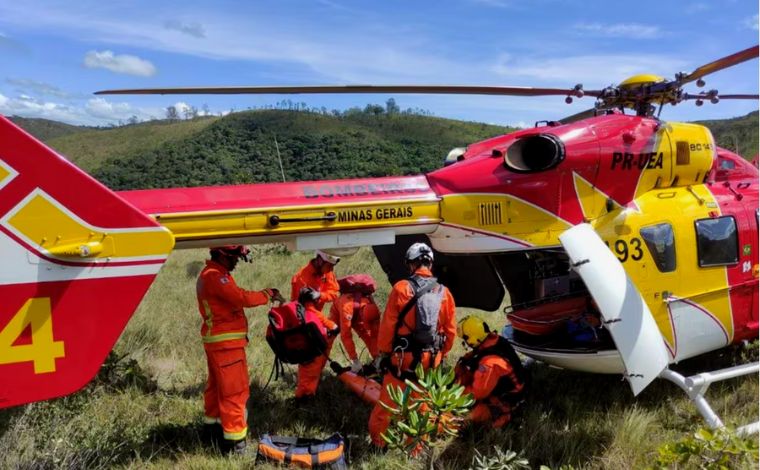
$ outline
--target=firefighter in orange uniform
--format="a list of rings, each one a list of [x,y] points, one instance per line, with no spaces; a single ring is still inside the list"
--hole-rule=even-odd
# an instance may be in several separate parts
[[[315,306],[316,310],[321,311],[326,303],[331,302],[338,298],[339,294],[339,286],[333,271],[335,265],[340,261],[339,257],[331,255],[320,250],[317,250],[313,259],[291,278],[291,301],[297,300],[300,292],[302,288],[307,287],[311,288],[319,292],[320,297]]]
[[[404,379],[416,381],[415,368],[420,362],[425,370],[439,365],[445,356],[452,348],[456,335],[455,304],[451,293],[432,276],[433,250],[424,243],[415,243],[406,252],[405,260],[411,277],[396,283],[392,290],[380,323],[377,346],[379,354],[374,363],[379,370],[385,369],[380,398],[371,413],[369,420],[369,430],[372,443],[379,447],[386,447],[381,435],[390,423],[390,414],[381,406],[381,402],[393,407],[386,388],[392,384],[405,389]]]
[[[326,329],[328,346],[324,354],[307,363],[298,365],[298,376],[295,394],[296,400],[303,401],[312,397],[316,394],[322,371],[326,363],[333,342],[339,331],[339,326],[334,322],[323,315],[321,311],[317,309],[321,296],[320,292],[310,287],[304,287],[299,292],[297,300],[302,305],[319,319]]]
[[[247,343],[248,322],[243,309],[266,304],[270,301],[282,298],[276,289],[271,288],[260,291],[249,291],[238,287],[231,274],[240,259],[250,262],[250,251],[240,244],[211,248],[210,257],[199,276],[196,287],[199,310],[202,319],[201,334],[207,358],[208,380],[204,395],[204,433],[211,437],[218,433],[219,424],[223,434],[225,450],[242,453],[245,449],[247,431],[246,404],[249,394],[249,381],[245,350]]]
[[[478,316],[468,316],[458,324],[458,334],[472,350],[459,360],[456,367],[457,381],[465,387],[465,393],[471,393],[476,401],[470,415],[470,421],[477,423],[490,423],[493,428],[501,428],[510,422],[513,412],[522,401],[524,389],[525,373],[520,360],[509,342],[495,332],[491,332],[487,324]]]
[[[341,340],[348,356],[352,363],[351,368],[352,372],[357,372],[363,368],[358,356],[353,338],[352,329],[356,332],[365,344],[373,359],[378,356],[377,341],[380,317],[379,310],[371,294],[366,294],[359,292],[349,292],[343,294],[335,300],[330,310],[330,319],[339,325]]]
[[[320,316],[334,325],[332,321],[322,316],[322,311],[326,303],[334,301],[339,295],[339,287],[333,270],[335,265],[340,261],[339,257],[317,250],[313,259],[291,278],[291,300],[298,300],[302,289],[309,288],[315,291],[314,296],[319,295],[312,303],[314,311],[319,312]],[[306,364],[299,365],[298,381],[294,397],[298,400],[307,399],[315,394],[319,383],[321,372],[325,362],[318,358]],[[328,330],[334,330],[337,334],[337,326],[330,329],[324,321],[323,322]]]

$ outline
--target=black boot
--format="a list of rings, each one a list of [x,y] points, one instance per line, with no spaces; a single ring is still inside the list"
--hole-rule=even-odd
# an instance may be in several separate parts
[[[219,447],[223,439],[223,431],[221,425],[218,423],[211,424],[204,424],[201,431],[201,440],[204,442],[209,443],[213,446]]]
[[[247,443],[245,439],[244,439],[234,441],[232,440],[225,440],[223,449],[225,453],[237,455],[242,456],[247,454]]]

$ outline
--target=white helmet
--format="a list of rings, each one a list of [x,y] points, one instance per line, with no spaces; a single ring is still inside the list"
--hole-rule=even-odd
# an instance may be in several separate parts
[[[406,253],[405,258],[406,262],[414,261],[422,257],[426,257],[432,262],[434,258],[433,251],[427,244],[423,243],[415,243],[409,247]]]
[[[332,255],[321,250],[316,250],[315,255],[315,257],[321,258],[324,261],[330,264],[334,265],[336,264],[340,261],[340,257]]]

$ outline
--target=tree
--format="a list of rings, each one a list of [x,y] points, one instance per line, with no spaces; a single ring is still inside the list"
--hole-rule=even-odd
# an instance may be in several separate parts
[[[179,113],[176,107],[174,106],[170,106],[166,108],[166,118],[170,121],[175,121],[179,120]]]
[[[386,112],[389,116],[390,115],[396,114],[400,112],[400,107],[396,104],[395,99],[391,97],[386,102]]]
[[[185,119],[190,120],[196,118],[198,115],[198,109],[194,106],[187,106],[184,111],[184,115]]]
[[[382,115],[385,111],[385,110],[381,105],[375,104],[369,104],[365,106],[364,112],[365,114],[369,114],[377,116]]]

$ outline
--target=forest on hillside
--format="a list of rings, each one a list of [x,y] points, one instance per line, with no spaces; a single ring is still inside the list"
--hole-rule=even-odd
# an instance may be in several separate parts
[[[395,175],[426,172],[441,166],[443,159],[452,148],[508,132],[510,128],[449,120],[418,115],[360,113],[337,116],[297,111],[264,110],[234,113],[211,124],[196,134],[180,141],[169,142],[157,148],[125,158],[108,160],[94,171],[94,176],[113,189],[153,188],[282,181],[307,180],[336,179],[349,177]],[[282,160],[282,170],[277,157]]]
[[[153,188],[326,179],[423,173],[439,167],[450,149],[513,131],[507,127],[437,118],[422,111],[403,111],[378,105],[368,105],[364,108],[353,108],[343,112],[294,108],[253,110],[232,113],[223,117],[197,117],[185,120],[173,119],[130,124],[112,128],[79,127],[40,119],[12,118],[20,125],[113,189]],[[718,145],[752,159],[758,152],[758,111],[738,118],[697,122],[710,128]]]

